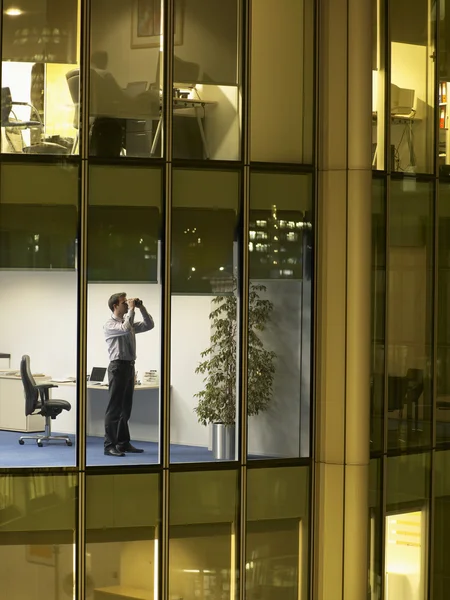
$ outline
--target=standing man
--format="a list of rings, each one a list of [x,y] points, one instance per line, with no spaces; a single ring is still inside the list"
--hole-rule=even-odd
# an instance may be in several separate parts
[[[139,299],[126,299],[126,293],[116,293],[109,298],[108,305],[113,314],[104,326],[105,339],[107,344],[110,362],[108,369],[109,391],[110,400],[105,415],[105,428],[104,451],[105,455],[121,457],[127,453],[142,453],[142,449],[135,448],[130,442],[130,436],[128,424],[131,415],[135,378],[136,341],[135,334],[145,332],[154,328],[154,321]],[[144,321],[135,322],[135,307],[140,309]]]

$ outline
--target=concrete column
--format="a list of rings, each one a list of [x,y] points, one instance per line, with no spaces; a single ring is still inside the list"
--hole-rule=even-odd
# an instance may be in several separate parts
[[[316,419],[315,474],[315,548],[313,570],[313,599],[318,600],[361,600],[367,597],[368,568],[367,564],[370,370],[371,244],[371,166],[372,0],[321,0],[319,4],[318,117],[318,201],[316,343]]]

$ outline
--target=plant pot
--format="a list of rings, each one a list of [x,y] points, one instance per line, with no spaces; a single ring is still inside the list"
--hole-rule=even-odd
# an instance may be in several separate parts
[[[212,446],[214,458],[218,460],[235,460],[235,425],[226,425],[222,423],[212,423]]]

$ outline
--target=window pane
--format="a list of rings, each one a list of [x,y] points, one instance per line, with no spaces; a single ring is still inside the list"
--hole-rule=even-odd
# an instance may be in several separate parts
[[[91,5],[90,105],[89,110],[91,123],[90,154],[97,156],[117,156],[140,157],[161,156],[161,115],[160,111],[162,74],[162,2],[158,0],[92,0]],[[79,73],[76,69],[70,74],[71,85],[78,95]]]
[[[224,598],[235,600],[238,594],[237,585],[237,543],[238,545],[236,514],[237,509],[238,477],[236,471],[172,473],[170,477],[169,566],[169,598]]]
[[[389,266],[388,325],[388,407],[389,413],[388,442],[389,448],[404,448],[430,444],[431,412],[431,346],[433,306],[432,289],[433,250],[432,219],[433,184],[423,182],[410,182],[406,180],[392,180],[389,213]]]
[[[31,600],[62,597],[65,589],[70,597],[74,596],[75,533],[77,505],[77,481],[75,475],[34,475],[26,476],[0,475],[0,574],[2,597],[14,600],[24,598]]]
[[[14,298],[14,314],[22,317],[4,320],[2,331],[2,352],[10,355],[6,368],[11,376],[0,376],[0,441],[3,451],[0,455],[0,466],[66,466],[75,464],[75,441],[77,410],[77,392],[75,380],[77,371],[77,298],[78,294],[77,253],[78,206],[78,167],[71,165],[2,163],[0,177],[0,288],[7,298]],[[48,384],[52,380],[72,378],[68,383],[47,389],[50,400],[64,400],[63,405],[47,406],[46,417],[37,413],[34,396],[28,395],[29,405],[25,402],[23,385],[20,376],[21,359],[25,355],[29,356],[31,372],[37,384]],[[67,440],[42,441],[47,448],[36,447],[37,439],[24,439],[24,444],[19,446],[20,436],[43,437],[46,423],[52,428],[52,435],[67,436]],[[40,313],[42,318],[31,317],[31,312]],[[33,323],[30,335],[30,318]]]
[[[173,174],[172,249],[171,368],[171,461],[204,461],[235,458],[236,373],[237,292],[236,283],[238,258],[236,235],[238,220],[239,175],[234,172],[197,171],[177,169]],[[222,380],[223,368],[228,373]],[[190,195],[189,190],[196,190]]]
[[[159,272],[161,217],[161,173],[159,169],[132,167],[124,164],[119,167],[95,165],[90,167],[88,222],[88,345],[87,367],[90,377],[87,396],[87,461],[89,465],[115,465],[118,457],[104,456],[104,446],[127,444],[130,433],[132,443],[145,452],[127,454],[125,464],[145,464],[158,462],[159,410],[160,315],[161,290]],[[106,339],[103,328],[112,313],[108,305],[109,297],[118,293],[142,299],[156,326],[151,330],[138,332],[135,350],[130,334]],[[127,372],[116,373],[115,364],[107,360],[135,360],[135,365],[121,365]],[[114,371],[113,381],[121,385],[130,382],[130,390],[126,391],[113,386],[108,391],[107,384]],[[145,321],[143,312],[135,308],[135,324]],[[105,427],[114,429],[114,440],[105,437]],[[102,368],[97,382],[93,382],[93,369]],[[132,312],[115,317],[128,319]],[[133,389],[133,367],[136,383]]]
[[[429,497],[430,477],[430,454],[420,454],[391,457],[387,458],[387,487],[385,533],[385,600],[397,600],[402,597],[423,600],[427,599],[427,574]]]
[[[382,564],[382,550],[381,546],[382,524],[382,489],[381,472],[382,464],[380,459],[374,459],[370,461],[369,470],[369,553],[368,557],[369,561],[369,600],[381,600]]]
[[[173,71],[173,156],[177,158],[239,160],[240,130],[238,64],[238,32],[239,0],[184,0],[175,2],[174,58]]]
[[[372,21],[374,29],[373,34],[372,75],[372,114],[373,118],[372,139],[372,168],[380,170],[385,169],[387,164],[384,145],[385,141],[385,98],[386,76],[385,37],[386,25],[385,4],[383,0],[372,0]]]
[[[372,317],[371,321],[372,337],[371,417],[371,451],[382,450],[383,446],[385,357],[385,332],[386,282],[386,215],[385,186],[384,181],[374,179],[372,190]]]
[[[251,157],[252,161],[312,163],[313,115],[314,19],[314,3],[310,0],[283,0],[278,2],[275,9],[271,0],[259,0],[252,4],[251,19]],[[276,78],[275,93],[272,92],[274,76]]]
[[[86,518],[87,522],[86,543],[86,589],[88,597],[95,590],[94,597],[98,600],[127,597],[147,599],[158,597],[159,533],[158,527],[160,510],[159,489],[159,474],[125,475],[87,475],[86,480]]]
[[[435,47],[434,31],[435,27],[435,7],[431,10],[432,3],[427,0],[415,0],[410,24],[405,28],[405,16],[411,8],[409,0],[401,0],[394,2],[389,2],[390,18],[391,84],[390,88],[391,102],[391,145],[394,156],[390,170],[427,173],[433,172],[434,158],[434,133]]]
[[[78,0],[48,0],[44,3],[33,0],[24,0],[19,3],[6,2],[4,8],[2,47],[2,93],[1,148],[3,153],[60,154],[69,154],[73,152],[79,123],[78,112],[74,108],[65,74],[79,65]]]
[[[445,600],[447,596],[450,582],[450,576],[448,568],[448,558],[450,551],[450,539],[447,533],[450,525],[450,481],[449,477],[450,469],[450,451],[439,451],[435,453],[435,461],[434,465],[435,471],[434,529],[434,550],[432,566],[434,580],[433,587],[433,597],[436,600]]]
[[[303,600],[308,598],[309,560],[310,555],[309,542],[309,470],[306,466],[269,469],[252,469],[248,471],[247,531],[246,560],[246,578],[247,598],[285,598],[291,600]]]
[[[250,187],[250,225],[249,238],[250,294],[249,319],[250,323],[248,372],[248,454],[253,458],[309,456],[311,372],[312,292],[312,183],[310,175],[252,173]]]
[[[441,183],[439,189],[439,203],[438,260],[438,307],[437,348],[437,377],[436,432],[436,439],[439,444],[450,440],[450,318],[450,299],[449,295],[450,291],[450,188],[448,183]]]
[[[440,17],[438,33],[439,37],[438,43],[439,51],[439,76],[438,87],[439,109],[439,165],[440,173],[444,175],[448,175],[450,162],[449,113],[449,104],[448,99],[450,76],[450,16],[448,13],[448,4],[441,2],[440,9]]]

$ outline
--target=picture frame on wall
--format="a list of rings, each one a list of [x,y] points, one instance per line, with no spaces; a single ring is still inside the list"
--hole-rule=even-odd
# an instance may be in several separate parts
[[[131,39],[131,48],[145,48],[160,47],[161,43],[162,27],[162,5],[161,0],[133,0],[131,26],[132,24]],[[183,13],[182,0],[175,0],[174,45],[181,45],[183,41]]]

